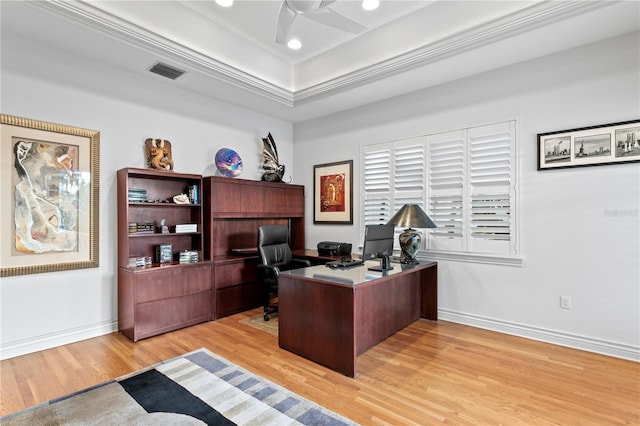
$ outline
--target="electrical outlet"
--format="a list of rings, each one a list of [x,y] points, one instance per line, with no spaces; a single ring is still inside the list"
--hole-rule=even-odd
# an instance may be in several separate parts
[[[561,296],[560,299],[560,304],[561,308],[566,309],[571,309],[571,298],[568,296]]]

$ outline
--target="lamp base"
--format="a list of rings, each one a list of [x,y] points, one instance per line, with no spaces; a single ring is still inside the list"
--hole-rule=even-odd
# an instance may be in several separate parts
[[[399,237],[399,241],[401,249],[401,254],[400,263],[405,264],[414,265],[419,263],[416,259],[417,252],[420,246],[421,238],[420,234],[414,229],[408,228],[401,233]]]

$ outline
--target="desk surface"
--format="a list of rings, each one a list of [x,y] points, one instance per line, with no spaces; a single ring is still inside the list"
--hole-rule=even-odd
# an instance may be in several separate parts
[[[293,278],[303,278],[328,282],[339,285],[348,286],[354,286],[385,277],[392,276],[419,268],[433,266],[436,262],[427,262],[416,265],[404,265],[400,263],[391,262],[393,269],[384,272],[368,270],[369,267],[380,265],[378,260],[368,260],[362,265],[346,268],[330,268],[324,265],[320,265],[304,268],[281,272],[281,274],[289,275]]]

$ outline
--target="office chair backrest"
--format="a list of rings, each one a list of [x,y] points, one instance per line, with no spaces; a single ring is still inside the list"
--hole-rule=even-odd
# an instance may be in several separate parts
[[[292,261],[292,254],[288,242],[288,227],[285,225],[263,225],[258,228],[258,243],[257,245],[260,258],[263,264],[272,265],[278,263],[288,263]]]

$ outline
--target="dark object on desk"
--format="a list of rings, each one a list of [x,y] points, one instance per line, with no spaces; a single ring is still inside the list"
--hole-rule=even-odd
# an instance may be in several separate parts
[[[340,242],[323,241],[317,244],[317,248],[319,256],[338,256],[347,255],[351,253],[352,245],[348,243]]]
[[[380,258],[380,265],[368,268],[371,270],[383,272],[393,269],[390,263],[390,257],[393,253],[394,237],[395,230],[394,225],[387,224],[385,225],[366,225],[362,259],[365,260],[376,258]]]
[[[368,269],[372,271],[385,272],[394,269],[394,268],[391,264],[390,256],[386,255],[382,255],[380,258],[380,264],[369,268]]]
[[[328,267],[334,269],[343,269],[363,265],[365,261],[343,257],[340,260],[336,261],[329,262],[325,264]]]
[[[257,265],[262,274],[262,281],[264,285],[264,300],[263,319],[268,322],[270,313],[277,313],[277,303],[272,303],[272,298],[278,295],[278,277],[281,271],[306,267],[311,265],[310,261],[305,259],[294,259],[288,243],[289,239],[289,228],[285,225],[274,225],[266,225],[258,227],[258,235],[257,248],[261,264]]]

